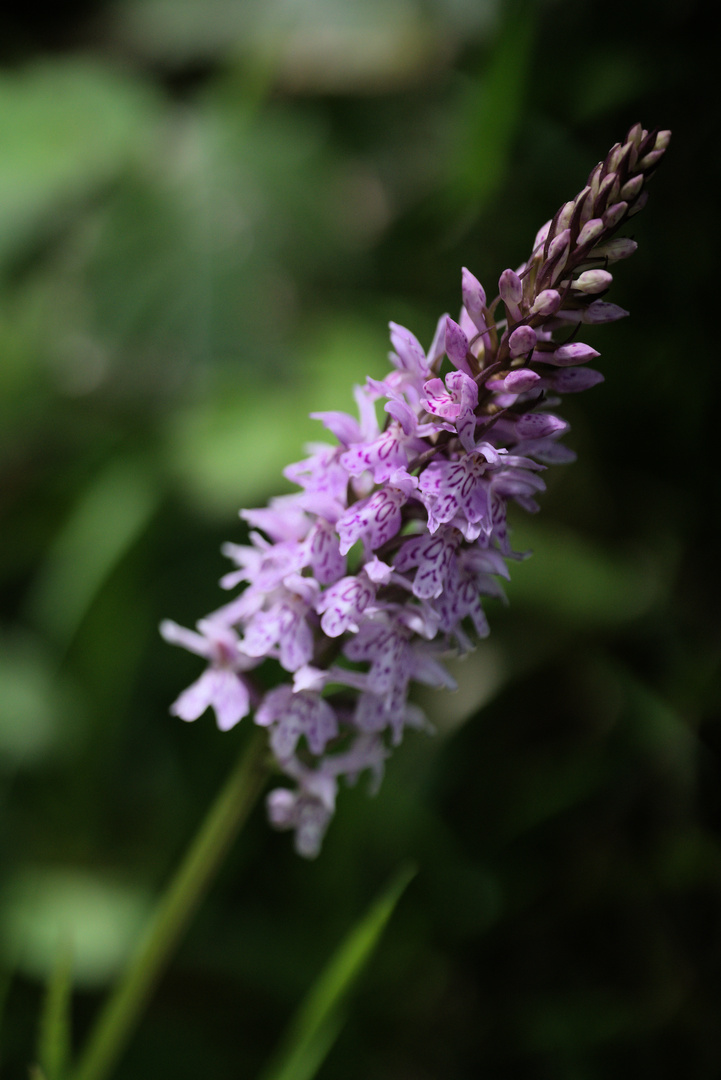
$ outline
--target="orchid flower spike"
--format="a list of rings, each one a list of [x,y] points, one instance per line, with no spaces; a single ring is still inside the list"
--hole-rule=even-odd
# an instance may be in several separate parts
[[[221,584],[240,593],[198,623],[197,633],[164,621],[162,636],[204,658],[208,667],[170,710],[189,722],[211,707],[223,731],[249,716],[267,730],[270,752],[290,785],[273,790],[266,800],[271,824],[294,831],[297,852],[315,857],[335,809],[339,783],[369,771],[377,788],[388,756],[409,729],[427,728],[425,716],[408,698],[413,682],[453,688],[442,659],[468,650],[489,632],[482,597],[499,595],[513,553],[505,517],[511,500],[532,513],[545,486],[541,474],[548,465],[574,458],[560,441],[569,426],[550,409],[546,396],[589,389],[604,377],[583,365],[600,354],[577,338],[582,325],[614,321],[628,313],[602,298],[613,282],[608,266],[632,253],[636,244],[615,234],[645,203],[648,181],[668,147],[670,132],[646,131],[637,123],[592,171],[585,186],[539,232],[526,264],[500,273],[499,296],[488,305],[483,288],[468,268],[462,274],[463,305],[458,322],[443,315],[428,354],[411,331],[391,323],[392,369],[383,381],[372,379],[356,392],[360,419],[336,412],[317,414],[336,441],[312,446],[306,459],[284,470],[300,490],[272,501],[266,509],[242,512],[252,529],[248,545],[225,545],[235,568]],[[252,675],[261,664],[275,666],[275,688],[262,693]],[[378,425],[374,403],[384,398],[387,422]]]

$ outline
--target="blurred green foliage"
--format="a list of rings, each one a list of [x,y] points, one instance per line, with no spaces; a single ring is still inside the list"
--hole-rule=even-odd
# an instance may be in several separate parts
[[[219,604],[220,541],[244,536],[235,511],[288,489],[280,470],[321,433],[309,410],[352,407],[352,382],[385,372],[389,318],[429,340],[439,313],[458,309],[461,264],[492,288],[500,271],[522,261],[537,230],[632,122],[674,129],[674,141],[635,230],[640,252],[617,272],[613,298],[633,313],[627,322],[593,331],[607,383],[565,406],[579,462],[552,473],[539,520],[516,519],[515,546],[536,554],[513,568],[509,609],[489,603],[492,639],[458,667],[459,694],[423,696],[439,733],[410,739],[393,758],[380,796],[370,801],[362,786],[344,793],[321,859],[306,865],[256,812],[155,998],[117,1077],[257,1076],[307,989],[397,865],[411,855],[420,867],[356,992],[344,1027],[318,1075],[325,1080],[503,1077],[563,1080],[650,1076],[715,1079],[721,1071],[721,910],[718,531],[713,410],[718,380],[713,329],[697,317],[713,281],[719,159],[713,48],[698,2],[403,0],[384,1],[88,0],[60,7],[45,23],[18,13],[7,17],[0,76],[0,921],[1,1076],[26,1076],[30,1064],[62,1072],[68,964],[74,979],[73,1044],[76,1050],[137,930],[248,734],[241,728],[221,737],[208,716],[189,726],[167,717],[167,705],[197,673],[196,661],[162,644],[155,628],[165,615],[187,624]]]

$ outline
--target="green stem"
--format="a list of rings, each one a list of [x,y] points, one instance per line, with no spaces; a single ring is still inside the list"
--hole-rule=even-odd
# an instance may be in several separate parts
[[[227,851],[249,814],[261,792],[267,777],[265,732],[256,731],[211,808],[163,897],[124,974],[103,1009],[92,1031],[70,1080],[105,1080],[122,1053],[135,1028],[141,1013],[170,955],[180,938]]]

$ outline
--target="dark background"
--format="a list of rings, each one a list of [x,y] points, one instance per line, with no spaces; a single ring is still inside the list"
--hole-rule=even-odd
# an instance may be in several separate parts
[[[33,1056],[42,988],[62,939],[74,942],[78,1043],[147,912],[248,735],[249,722],[221,735],[208,715],[189,726],[167,716],[168,703],[199,673],[198,661],[162,643],[156,627],[164,616],[188,625],[222,602],[220,542],[244,536],[235,512],[288,489],[280,470],[322,432],[307,411],[351,407],[352,382],[385,374],[389,318],[409,326],[427,345],[441,311],[458,312],[462,264],[494,291],[499,272],[524,260],[539,226],[581,187],[589,170],[634,122],[675,131],[646,210],[630,224],[640,251],[616,270],[611,296],[632,318],[592,331],[606,383],[563,405],[578,462],[552,472],[539,518],[515,517],[514,546],[536,554],[513,569],[509,609],[488,603],[492,637],[459,668],[460,692],[424,696],[439,733],[409,737],[391,761],[380,796],[369,801],[363,784],[343,794],[320,859],[306,864],[256,810],[159,989],[117,1077],[253,1077],[267,1058],[292,1010],[343,935],[405,856],[420,866],[356,992],[349,1020],[319,1074],[322,1080],[709,1078],[721,1076],[721,911],[717,398],[716,290],[720,132],[715,97],[717,49],[699,3],[310,0],[302,4],[141,0],[84,2],[41,17],[23,7],[3,16],[0,82],[0,903],[4,1012],[0,1040],[2,1077],[23,1077]]]

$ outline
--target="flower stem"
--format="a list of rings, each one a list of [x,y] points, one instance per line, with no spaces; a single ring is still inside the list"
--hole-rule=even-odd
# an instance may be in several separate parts
[[[124,974],[97,1019],[75,1069],[71,1073],[70,1080],[105,1080],[121,1055],[160,976],[164,967],[237,834],[249,815],[261,792],[268,774],[265,759],[267,752],[264,732],[256,731],[212,806],[161,900]]]

